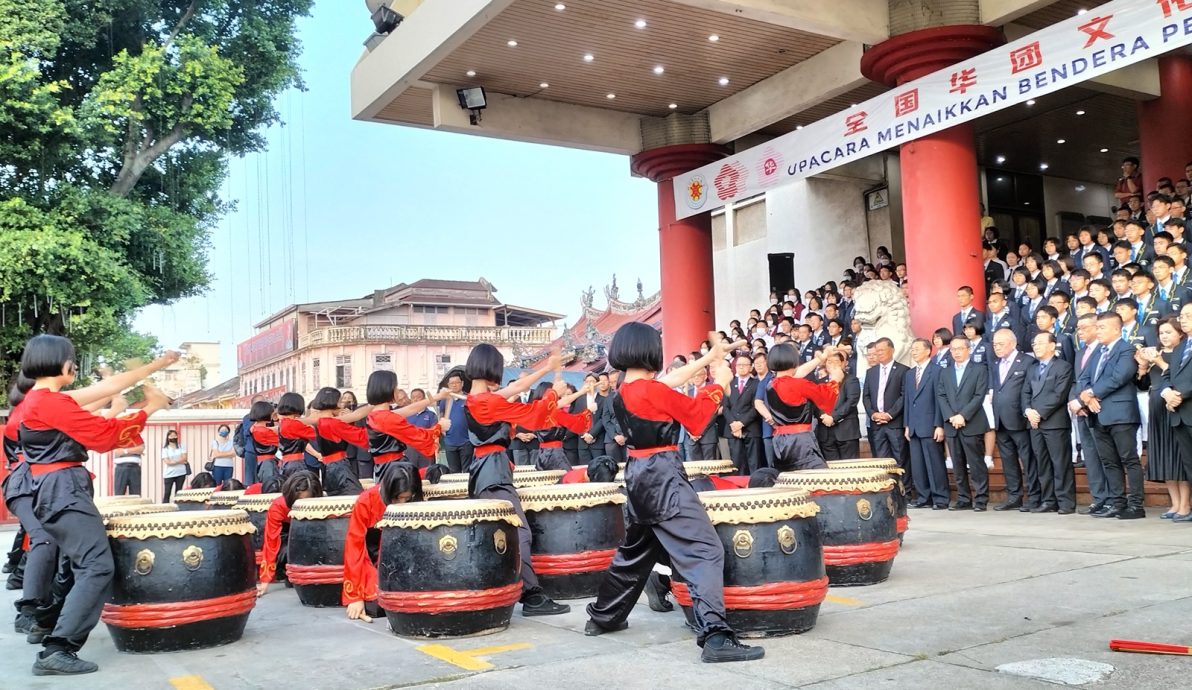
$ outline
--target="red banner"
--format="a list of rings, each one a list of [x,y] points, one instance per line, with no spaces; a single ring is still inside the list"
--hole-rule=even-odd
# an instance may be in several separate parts
[[[292,351],[296,348],[297,336],[296,321],[286,321],[257,334],[237,346],[237,359],[238,369],[242,370]]]

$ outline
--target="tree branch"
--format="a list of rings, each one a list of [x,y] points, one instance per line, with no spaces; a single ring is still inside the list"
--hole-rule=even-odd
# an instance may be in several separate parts
[[[193,17],[196,12],[199,0],[192,0],[190,4],[185,11],[179,21],[171,31],[167,39],[163,45],[163,49],[168,49],[179,34],[185,27]]]

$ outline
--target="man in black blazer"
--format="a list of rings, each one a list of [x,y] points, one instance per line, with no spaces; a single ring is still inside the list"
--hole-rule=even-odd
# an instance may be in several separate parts
[[[1163,376],[1165,386],[1160,395],[1173,412],[1168,415],[1180,453],[1180,458],[1186,474],[1192,467],[1192,338],[1185,338],[1181,345],[1174,350],[1170,365]],[[1192,304],[1185,304],[1181,308],[1178,316],[1181,328],[1192,329]]]
[[[972,286],[961,286],[957,291],[957,300],[961,310],[953,316],[951,333],[962,336],[964,332],[964,326],[975,323],[984,324],[984,313],[973,305],[974,293]]]
[[[1100,347],[1096,335],[1096,326],[1097,318],[1095,313],[1086,313],[1077,318],[1076,333],[1081,346],[1076,355],[1073,370],[1073,381],[1069,396],[1069,409],[1072,414],[1080,447],[1080,456],[1086,471],[1089,492],[1093,500],[1092,504],[1086,509],[1081,509],[1079,513],[1092,515],[1101,511],[1108,504],[1108,488],[1103,467],[1097,452],[1096,440],[1092,430],[1092,414],[1079,398],[1081,391],[1079,380],[1083,375],[1086,369],[1090,369],[1097,361],[1097,354]]]
[[[736,374],[730,385],[724,411],[724,416],[729,444],[730,456],[739,474],[747,476],[758,468],[758,456],[761,434],[761,418],[753,403],[756,397],[758,381],[753,376],[753,362],[749,356],[741,355],[735,361]]]
[[[971,349],[966,338],[954,338],[949,346],[953,361],[952,366],[940,373],[937,386],[937,399],[945,437],[952,458],[957,487],[957,502],[950,510],[972,509],[979,512],[985,511],[988,501],[988,470],[983,460],[984,444],[983,436],[989,428],[983,405],[984,397],[989,388],[987,367],[970,361]],[[970,474],[972,478],[971,491],[969,484]]]
[[[1030,511],[1035,513],[1056,512],[1065,515],[1074,513],[1076,492],[1071,455],[1071,424],[1065,403],[1072,381],[1072,365],[1058,355],[1056,334],[1043,331],[1035,336],[1032,346],[1036,361],[1027,374],[1027,380],[1022,389],[1021,405],[1030,426],[1031,443],[1040,486],[1040,503]]]
[[[904,381],[904,401],[905,437],[908,443],[913,482],[917,499],[911,506],[922,509],[930,505],[936,510],[947,509],[950,499],[950,489],[942,444],[944,436],[936,394],[940,374],[951,370],[939,368],[932,356],[932,343],[925,339],[917,339],[912,343],[910,351],[914,366],[907,370]]]
[[[894,458],[904,470],[908,469],[903,454],[904,441],[903,398],[903,385],[907,369],[905,365],[894,361],[894,347],[891,339],[883,337],[874,342],[877,364],[866,372],[863,396],[865,412],[870,422],[870,447],[874,458]]]
[[[836,358],[845,370],[845,378],[840,384],[835,406],[832,410],[823,412],[819,417],[819,423],[816,427],[816,437],[825,460],[853,459],[859,458],[860,425],[857,410],[861,395],[861,385],[856,376],[846,368],[846,359],[843,354],[833,352],[828,356]],[[826,375],[820,382],[825,382],[829,380]]]
[[[1101,347],[1093,363],[1082,371],[1078,381],[1080,401],[1093,413],[1092,429],[1097,443],[1098,456],[1101,460],[1108,489],[1109,503],[1095,517],[1126,519],[1139,519],[1145,517],[1142,469],[1136,446],[1136,435],[1141,420],[1134,382],[1138,368],[1134,358],[1135,348],[1122,340],[1122,322],[1119,315],[1111,311],[1097,316],[1097,340]]]
[[[601,409],[608,401],[607,395],[609,387],[607,374],[600,374],[590,373],[585,376],[585,384],[591,383],[594,389],[592,393],[582,396],[576,409],[581,410],[587,409],[589,396],[593,396],[596,404],[596,411],[592,415],[592,419],[589,432],[580,436],[579,451],[580,464],[587,464],[595,457],[604,454],[604,420]]]
[[[987,343],[992,343],[993,335],[999,330],[1006,328],[1010,329],[1018,340],[1022,339],[1021,331],[1022,323],[1015,307],[1007,302],[1006,295],[995,291],[987,298],[988,311],[985,315],[985,331],[984,338]]]
[[[609,379],[609,391],[602,404],[598,409],[598,414],[602,417],[603,423],[605,443],[605,454],[612,458],[615,462],[620,463],[626,462],[627,457],[626,446],[626,439],[615,417],[613,404],[618,394],[617,389],[620,373],[614,371],[606,374]]]
[[[994,510],[1003,511],[1017,509],[1025,513],[1040,505],[1039,479],[1031,448],[1029,428],[1022,406],[1022,391],[1035,358],[1018,351],[1018,340],[1010,329],[1000,329],[993,336],[994,358],[989,364],[992,393],[992,405],[997,447],[1001,459],[1006,485],[1006,501],[996,506]]]

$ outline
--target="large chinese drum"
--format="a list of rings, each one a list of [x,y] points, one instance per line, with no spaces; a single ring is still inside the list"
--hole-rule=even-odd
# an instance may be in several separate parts
[[[516,489],[557,484],[567,472],[560,470],[546,470],[542,471],[531,469],[513,472],[513,484]],[[461,484],[467,485],[470,475],[466,473],[456,473],[452,474],[446,474],[441,477],[439,484]]]
[[[891,458],[873,458],[871,459],[843,460],[835,460],[827,461],[828,469],[882,469],[888,472],[895,483],[893,495],[895,501],[897,530],[901,544],[905,534],[909,528],[909,519],[905,485],[903,481],[904,470],[898,466],[897,461]]]
[[[466,482],[463,483],[455,482],[432,484],[424,482],[422,486],[424,500],[432,501],[462,499],[468,498],[468,487]]]
[[[111,600],[103,608],[101,619],[106,623],[117,650],[137,653],[178,651],[222,645],[239,640],[255,602],[256,573],[249,536],[254,530],[243,510],[167,512],[111,517],[105,521],[115,566]]]
[[[236,508],[240,497],[244,495],[244,490],[232,490],[228,491],[215,491],[207,501],[208,507],[214,509],[231,509]]]
[[[864,469],[846,470],[816,469],[781,473],[778,480],[779,486],[792,486],[807,490],[820,508],[817,518],[820,527],[826,571],[832,586],[870,585],[885,581],[889,576],[899,545],[896,524],[897,511],[893,495],[894,483],[887,471],[880,469]]]
[[[627,499],[616,483],[579,483],[518,489],[518,493],[532,533],[531,559],[534,570],[545,593],[555,599],[574,599],[595,596],[607,569],[625,535],[624,504]]]
[[[522,593],[518,531],[520,521],[511,503],[503,500],[454,500],[390,505],[378,525],[382,531],[378,573],[378,604],[385,610],[392,630],[400,636],[429,638],[480,635],[498,632],[507,628],[514,608]]]
[[[148,505],[153,503],[152,499],[136,495],[122,495],[116,496],[95,497],[93,500],[95,505],[99,508],[107,506],[122,505]]]
[[[295,502],[290,512],[291,521],[288,542],[287,576],[303,605],[315,607],[336,607],[342,605],[343,562],[345,545],[350,516],[358,496],[345,496],[301,499]]]
[[[259,565],[262,559],[266,523],[268,510],[275,500],[281,497],[281,493],[270,493],[266,494],[259,494],[241,495],[237,501],[236,508],[244,511],[248,514],[248,518],[256,530],[252,535],[252,546],[254,550],[254,560]]]
[[[207,502],[215,492],[215,488],[202,488],[200,489],[186,489],[175,492],[173,497],[173,501],[178,507],[180,511],[189,511],[206,510],[208,507]]]

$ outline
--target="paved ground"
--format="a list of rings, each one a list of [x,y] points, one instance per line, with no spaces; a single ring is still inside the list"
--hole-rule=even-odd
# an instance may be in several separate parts
[[[1192,525],[1173,525],[1155,518],[1126,522],[1057,515],[946,513],[913,510],[912,526],[889,583],[867,588],[832,589],[813,632],[764,642],[768,655],[761,662],[716,666],[700,664],[692,636],[682,625],[681,613],[656,614],[641,603],[631,618],[629,631],[599,638],[583,637],[583,602],[575,602],[569,615],[528,620],[517,615],[506,633],[433,645],[394,637],[381,620],[369,625],[347,621],[341,610],[302,608],[292,591],[273,589],[252,614],[244,639],[238,644],[196,652],[143,656],[117,654],[102,623],[82,655],[102,665],[99,674],[69,679],[37,679],[28,674],[34,651],[7,626],[0,630],[0,685],[1,689],[170,690],[238,689],[351,690],[409,687],[483,688],[588,687],[716,689],[889,687],[1044,688],[1054,684],[995,670],[1005,663],[1066,657],[1111,665],[1112,672],[1090,688],[1187,688],[1192,658],[1111,653],[1106,642],[1113,637],[1192,644]]]

